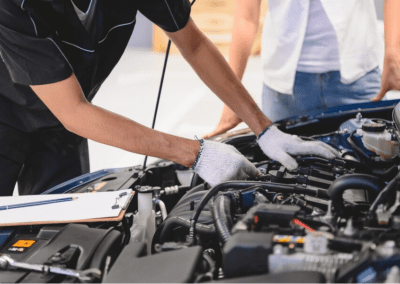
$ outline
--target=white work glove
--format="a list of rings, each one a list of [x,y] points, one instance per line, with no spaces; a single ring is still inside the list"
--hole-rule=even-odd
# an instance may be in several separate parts
[[[260,174],[259,170],[248,160],[233,146],[217,142],[200,140],[202,145],[197,158],[192,169],[205,181],[212,186],[214,186],[222,182],[230,180],[242,180],[251,177],[255,177]]]
[[[275,126],[271,126],[257,138],[257,142],[263,151],[268,157],[281,163],[285,167],[290,170],[295,170],[298,166],[296,160],[289,155],[313,155],[322,157],[330,160],[336,157],[340,158],[341,157],[338,151],[321,141],[304,141],[296,135],[290,135],[282,132]]]

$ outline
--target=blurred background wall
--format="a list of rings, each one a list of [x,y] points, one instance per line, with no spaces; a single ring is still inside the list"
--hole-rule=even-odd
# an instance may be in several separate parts
[[[231,38],[231,33],[236,0],[197,0],[192,8],[192,17],[198,26],[216,45],[224,55],[228,54],[229,45]],[[137,21],[133,37],[129,45],[141,48],[152,49],[157,52],[165,52],[166,50],[168,39],[161,29],[154,25],[141,14],[138,12]],[[260,21],[260,26],[256,41],[252,51],[253,55],[259,54],[261,46],[261,36],[262,24],[268,10],[267,0],[263,0],[262,5]],[[383,21],[383,4],[384,0],[374,0],[378,19]],[[171,53],[178,53],[176,47],[172,47]],[[382,30],[383,33],[383,25]]]
[[[208,37],[218,48],[224,55],[228,55],[232,34],[232,30],[234,19],[234,15],[236,3],[236,0],[197,0],[192,8],[191,16],[201,31],[203,31]],[[153,49],[157,52],[165,52],[166,50],[168,39],[163,31],[154,25],[153,34]],[[252,52],[253,54],[257,54],[260,52],[261,44],[261,39],[262,23],[267,13],[268,8],[267,1],[262,1],[262,5],[260,21],[260,26]],[[171,52],[174,53],[178,53],[177,47],[172,47]]]

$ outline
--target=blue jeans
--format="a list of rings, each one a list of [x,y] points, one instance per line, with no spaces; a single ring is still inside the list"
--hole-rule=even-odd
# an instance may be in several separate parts
[[[333,71],[320,74],[300,72],[296,72],[293,95],[289,95],[276,92],[264,84],[262,98],[262,104],[263,112],[274,122],[293,116],[306,115],[312,112],[319,111],[323,112],[325,109],[341,105],[366,102],[370,101],[379,91],[381,83],[381,70],[377,67],[356,81],[347,85],[340,82],[340,71]]]

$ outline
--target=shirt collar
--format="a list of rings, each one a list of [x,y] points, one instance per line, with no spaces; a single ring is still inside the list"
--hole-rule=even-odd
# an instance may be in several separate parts
[[[31,13],[38,18],[42,18],[45,23],[50,27],[57,30],[61,35],[62,33],[63,40],[76,44],[86,49],[92,50],[95,48],[94,43],[91,42],[88,34],[86,30],[79,19],[72,5],[71,0],[10,0],[19,5],[20,5],[23,10],[27,10]],[[38,3],[41,3],[39,2],[51,4],[52,8],[56,14],[59,14],[59,18],[57,15],[57,21],[48,22],[47,17],[41,14]]]

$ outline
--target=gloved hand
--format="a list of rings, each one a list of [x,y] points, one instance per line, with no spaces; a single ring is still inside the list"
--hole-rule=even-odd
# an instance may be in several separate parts
[[[260,174],[259,170],[249,161],[233,146],[218,142],[201,140],[202,145],[195,163],[191,169],[212,186],[214,186],[222,182],[230,180],[244,179],[248,177],[254,177]]]
[[[336,157],[340,158],[339,152],[322,141],[304,141],[297,136],[284,133],[275,126],[271,126],[257,138],[257,142],[263,151],[268,157],[281,163],[285,167],[290,170],[295,170],[298,166],[296,160],[289,155],[316,155],[330,160]]]

